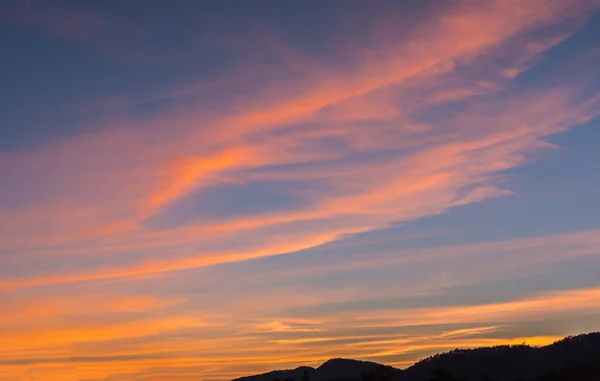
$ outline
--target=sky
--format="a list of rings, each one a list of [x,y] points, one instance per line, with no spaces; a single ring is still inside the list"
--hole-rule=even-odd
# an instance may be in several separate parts
[[[0,7],[0,381],[158,381],[223,380],[273,369],[319,364],[335,356],[375,361],[403,368],[428,355],[455,348],[524,343],[542,346],[564,336],[600,329],[600,0],[291,1],[287,0],[157,1],[79,1],[5,0]]]

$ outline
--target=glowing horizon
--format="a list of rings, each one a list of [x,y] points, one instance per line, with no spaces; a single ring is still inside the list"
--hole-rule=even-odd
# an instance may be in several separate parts
[[[0,6],[4,74],[0,152],[0,380],[224,380],[275,369],[319,364],[333,357],[350,357],[403,367],[433,353],[456,348],[513,343],[548,344],[565,335],[600,330],[600,216],[598,164],[600,160],[600,0],[457,1],[201,2],[59,3],[13,1]]]

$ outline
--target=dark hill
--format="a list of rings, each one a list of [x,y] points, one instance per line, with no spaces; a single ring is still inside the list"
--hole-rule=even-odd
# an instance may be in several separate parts
[[[400,370],[373,362],[353,360],[343,359],[338,359],[329,360],[317,368],[314,377],[314,381],[343,380],[361,380],[363,374],[379,373],[388,371],[394,373],[400,372]]]
[[[405,370],[397,369],[372,362],[342,359],[330,359],[316,369],[309,367],[301,367],[293,370],[275,371],[259,375],[240,378],[234,381],[307,381],[421,381],[600,381],[600,332],[567,337],[550,345],[541,347],[532,347],[525,345],[487,347],[472,349],[457,349],[423,359]]]
[[[438,369],[444,369],[459,379],[472,380],[483,380],[488,379],[502,381],[525,380],[534,380],[542,375],[554,372],[566,375],[596,362],[600,367],[600,332],[564,338],[548,346],[538,347],[532,347],[525,345],[488,347],[472,349],[456,349],[446,353],[435,355],[420,361],[403,371],[397,376],[395,381],[428,381],[434,371]]]
[[[303,366],[297,368],[288,370],[276,370],[261,374],[249,376],[241,377],[232,381],[273,381],[277,380],[282,381],[287,380],[302,381],[304,376],[308,374],[309,380],[315,380],[314,375],[315,369],[311,367]]]
[[[311,381],[320,381],[349,380],[360,381],[363,374],[379,373],[384,372],[392,372],[394,377],[400,370],[373,362],[337,358],[328,360],[316,369],[309,367],[301,367],[290,370],[279,370],[257,375],[244,377],[232,381],[273,381],[277,380],[282,381],[288,380],[301,381],[306,377]]]

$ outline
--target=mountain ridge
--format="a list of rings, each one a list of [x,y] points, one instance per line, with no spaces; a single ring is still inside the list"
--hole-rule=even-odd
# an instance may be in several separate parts
[[[329,359],[316,368],[304,366],[288,370],[277,370],[261,374],[237,378],[231,381],[390,381],[426,381],[433,380],[478,381],[487,380],[500,381],[533,380],[562,380],[600,381],[600,331],[572,336],[568,336],[551,344],[543,346],[515,345],[503,345],[465,349],[456,349],[427,357],[404,369],[400,369],[370,361],[336,358]]]

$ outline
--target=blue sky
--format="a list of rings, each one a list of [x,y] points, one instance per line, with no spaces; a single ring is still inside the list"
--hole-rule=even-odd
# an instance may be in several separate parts
[[[541,346],[565,335],[600,329],[600,218],[600,148],[599,2],[594,0],[491,1],[475,5],[467,1],[321,1],[117,2],[82,2],[9,1],[0,6],[3,85],[0,101],[0,290],[0,334],[5,340],[0,358],[0,372],[5,379],[88,380],[224,380],[254,372],[321,363],[331,357],[352,357],[404,367],[430,354],[455,348],[526,342]]]

